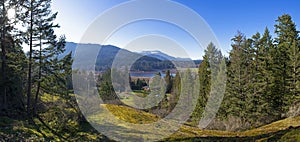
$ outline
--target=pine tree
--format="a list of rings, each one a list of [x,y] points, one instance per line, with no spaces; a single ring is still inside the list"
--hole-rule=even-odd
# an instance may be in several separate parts
[[[259,87],[261,87],[260,81],[264,78],[263,77],[260,71],[261,67],[261,63],[260,58],[261,58],[261,54],[259,53],[261,49],[260,39],[261,37],[260,33],[255,33],[257,34],[253,35],[251,39],[248,39],[248,44],[250,45],[246,47],[248,48],[246,55],[246,59],[248,63],[246,69],[247,69],[246,74],[247,72],[246,80],[247,84],[245,84],[245,88],[248,88],[247,92],[246,105],[246,110],[245,110],[247,115],[246,117],[248,121],[253,122],[259,122],[256,119],[260,112],[259,113],[260,99],[261,95],[260,92],[264,89]]]
[[[60,27],[54,23],[57,13],[52,13],[51,8],[51,0],[27,0],[23,2],[22,8],[24,9],[24,13],[21,17],[23,18],[23,23],[27,28],[27,30],[23,32],[24,42],[29,45],[29,53],[27,88],[27,112],[29,116],[36,114],[36,110],[39,94],[40,96],[42,90],[53,95],[60,91],[54,90],[53,84],[58,83],[63,81],[58,74],[62,70],[59,66],[61,62],[58,56],[64,52],[65,41],[65,37],[61,37],[58,41],[53,29]],[[33,86],[38,86],[34,89]],[[33,98],[32,94],[36,95]],[[32,99],[35,101],[32,104]]]
[[[198,123],[201,117],[209,95],[211,83],[211,71],[209,63],[214,53],[216,53],[216,49],[214,45],[211,42],[211,45],[210,43],[205,51],[205,55],[203,56],[203,60],[200,65],[199,68],[198,72],[200,85],[199,92],[199,96],[195,110],[194,110],[192,118],[194,123]]]
[[[232,45],[232,49],[229,56],[230,60],[228,68],[228,78],[227,87],[225,95],[225,101],[223,101],[223,106],[225,111],[226,117],[229,115],[238,116],[244,119],[246,116],[246,104],[245,104],[247,96],[247,89],[245,89],[245,85],[247,81],[245,75],[247,75],[247,66],[245,49],[247,44],[247,41],[245,37],[242,33],[238,32],[238,34],[231,40],[233,41]]]
[[[248,94],[247,103],[248,109],[246,110],[248,115],[247,118],[249,122],[255,126],[255,123],[259,125],[263,122],[264,123],[270,121],[269,116],[272,116],[272,114],[268,114],[270,107],[270,102],[272,98],[270,89],[270,85],[272,78],[272,72],[270,69],[270,64],[272,59],[271,57],[270,50],[273,46],[272,40],[268,29],[266,28],[263,36],[261,37],[260,33],[255,33],[250,40],[251,44],[251,51],[249,54],[251,59],[247,70],[249,70],[249,84],[250,90]]]
[[[273,71],[274,61],[274,57],[276,52],[274,47],[273,40],[268,29],[269,28],[266,28],[263,35],[260,40],[260,44],[259,48],[257,52],[258,56],[257,61],[258,59],[258,71],[259,73],[257,77],[258,77],[257,84],[259,89],[260,103],[260,107],[258,111],[260,115],[261,121],[264,123],[268,123],[274,120],[277,116],[278,112],[275,112],[277,111],[273,109],[273,105],[277,101],[276,98],[277,93],[272,90],[273,86],[275,86],[274,77],[275,76]]]
[[[19,21],[17,18],[18,13],[16,11],[16,17],[9,17],[12,19],[9,19],[7,11],[14,8],[16,10],[20,3],[20,2],[12,0],[1,0],[0,5],[0,26],[1,24],[0,31],[0,44],[1,68],[0,73],[1,77],[0,79],[1,93],[0,91],[1,97],[1,103],[0,107],[5,109],[15,109],[17,107],[22,110],[23,106],[22,88],[24,77],[23,70],[24,66],[24,62],[26,59],[24,54],[20,45],[19,37],[17,37],[17,32],[13,32],[17,29],[13,26]],[[15,108],[10,107],[15,106]]]
[[[277,97],[278,100],[276,105],[282,107],[280,108],[281,112],[285,112],[293,101],[292,101],[295,96],[299,94],[299,88],[298,86],[300,77],[299,70],[300,63],[299,60],[299,33],[296,29],[296,26],[292,19],[290,15],[284,14],[276,20],[277,24],[275,26],[275,33],[278,35],[275,39],[277,55],[275,60],[277,65],[275,68],[276,75],[275,78],[277,90],[272,90],[281,95]]]
[[[1,92],[1,96],[3,96],[3,106],[5,110],[7,106],[7,88],[5,84],[6,84],[7,77],[6,72],[6,48],[7,42],[5,42],[6,40],[6,36],[8,32],[7,30],[8,18],[7,19],[6,1],[2,0],[1,3],[1,15],[0,19],[1,25],[1,41],[0,39],[1,45],[1,90],[4,90],[2,91]]]
[[[173,84],[172,80],[172,76],[171,75],[170,70],[167,70],[166,75],[164,78],[165,78],[166,86],[166,93],[171,93],[172,85]]]
[[[174,78],[173,79],[173,84],[171,92],[170,101],[169,99],[170,106],[169,111],[171,111],[176,105],[179,99],[181,90],[181,81],[180,72],[176,72],[176,74]]]
[[[56,36],[54,33],[54,28],[58,28],[58,25],[54,24],[53,21],[55,20],[57,13],[53,14],[51,12],[50,1],[44,1],[43,5],[42,5],[44,9],[42,13],[38,13],[35,15],[37,20],[36,21],[38,24],[37,30],[38,34],[37,37],[39,41],[35,44],[34,43],[34,47],[38,47],[40,49],[32,51],[34,52],[34,57],[36,64],[38,67],[37,73],[38,72],[35,82],[37,82],[37,86],[34,99],[35,99],[33,106],[33,112],[35,115],[37,104],[38,98],[40,94],[41,84],[44,75],[41,73],[46,71],[47,66],[52,65],[48,63],[48,62],[52,60],[64,51],[64,44],[63,47],[58,47],[61,45],[57,45]],[[65,42],[64,39],[61,39],[61,42]],[[44,88],[45,90],[45,85]]]
[[[224,85],[226,80],[225,75],[226,77],[225,68],[225,61],[222,54],[220,50],[217,49],[213,43],[210,43],[205,51],[205,56],[204,54],[203,60],[199,67],[199,71],[198,71],[200,87],[199,90],[199,96],[197,102],[197,104],[192,116],[193,120],[194,123],[198,123],[201,117],[204,117],[204,119],[208,118],[212,116],[217,113],[215,109],[214,108],[218,106],[221,101],[222,97],[221,96],[219,96],[224,94],[223,90],[225,90],[225,86]],[[210,100],[211,104],[207,104],[208,99]],[[223,85],[222,83],[223,80]],[[204,116],[203,114],[204,111]]]

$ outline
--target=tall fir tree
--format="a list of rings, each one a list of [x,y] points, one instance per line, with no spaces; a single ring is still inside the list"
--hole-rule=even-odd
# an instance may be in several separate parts
[[[171,95],[169,100],[170,106],[169,111],[171,111],[176,105],[179,99],[181,90],[181,79],[180,72],[176,72],[176,74],[174,78],[173,79],[173,84],[171,92]]]
[[[27,112],[29,116],[31,116],[36,113],[37,104],[39,95],[42,94],[41,91],[49,93],[53,95],[60,92],[55,89],[56,84],[64,81],[59,75],[63,69],[59,67],[62,61],[61,57],[58,56],[64,52],[65,40],[65,36],[58,39],[54,32],[54,28],[60,27],[54,23],[57,13],[52,13],[51,6],[51,0],[25,0],[22,4],[24,14],[21,16],[23,20],[23,24],[27,29],[23,31],[24,41],[29,47],[28,58],[27,92]],[[34,100],[34,102],[31,101]]]
[[[257,52],[258,56],[257,61],[258,59],[258,75],[257,84],[259,89],[260,101],[260,106],[259,110],[258,110],[261,122],[265,123],[269,123],[274,120],[277,119],[279,113],[277,109],[273,109],[273,104],[276,104],[278,94],[271,89],[274,89],[275,83],[274,77],[275,75],[273,70],[276,69],[273,67],[277,65],[274,64],[274,59],[276,54],[276,50],[274,47],[273,39],[269,32],[268,28],[266,28],[260,40],[260,44],[259,48]]]
[[[205,118],[204,119],[208,118],[217,113],[215,109],[219,104],[220,101],[221,103],[222,96],[224,93],[226,81],[226,74],[225,70],[226,70],[224,57],[223,56],[220,50],[217,49],[213,43],[210,43],[205,51],[205,55],[203,56],[203,60],[199,67],[198,73],[199,77],[200,88],[199,89],[199,96],[198,98],[196,107],[192,115],[192,119],[194,123],[198,123],[201,117]],[[208,100],[210,100],[210,104],[207,104]]]
[[[172,83],[172,78],[173,78],[171,74],[170,70],[167,70],[166,74],[164,78],[166,83],[166,93],[171,93],[172,85],[173,81]]]
[[[238,32],[238,34],[231,40],[233,41],[232,45],[232,49],[229,56],[230,60],[228,68],[228,78],[227,87],[225,95],[225,101],[223,102],[223,106],[225,111],[226,117],[229,115],[244,117],[246,116],[246,103],[245,105],[246,97],[245,86],[246,82],[245,77],[247,64],[245,63],[246,61],[245,49],[246,43],[247,41],[245,37],[242,33]]]
[[[299,85],[300,74],[299,73],[300,66],[299,55],[299,33],[296,29],[296,26],[292,19],[290,15],[284,14],[276,20],[277,24],[275,26],[275,32],[277,35],[276,39],[275,37],[276,49],[277,52],[275,60],[277,65],[275,68],[275,72],[278,74],[275,74],[276,86],[277,90],[272,90],[281,95],[278,98],[277,105],[282,107],[278,109],[280,109],[282,113],[286,111],[290,105],[290,104],[294,103],[293,98],[298,95],[300,90]]]
[[[20,4],[20,1],[10,0],[1,0],[0,4],[0,26],[1,24],[0,31],[0,42],[1,50],[0,48],[1,58],[1,72],[0,70],[1,77],[0,82],[1,90],[0,95],[1,93],[1,103],[0,108],[4,108],[4,110],[17,108],[22,110],[23,106],[22,88],[23,84],[24,76],[23,72],[24,64],[26,60],[24,53],[22,50],[20,42],[19,37],[17,37],[17,30],[14,26],[19,20],[17,15],[19,14],[18,8]],[[12,10],[15,12],[14,17],[8,17],[8,10]],[[12,108],[13,105],[16,108]],[[7,111],[2,111],[5,112]]]

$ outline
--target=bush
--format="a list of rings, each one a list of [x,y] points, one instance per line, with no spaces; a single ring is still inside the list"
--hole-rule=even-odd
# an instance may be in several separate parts
[[[241,131],[249,129],[251,126],[252,125],[248,122],[247,122],[240,118],[239,117],[229,116],[228,119],[223,121],[223,123],[227,131]]]
[[[289,109],[289,111],[284,115],[287,117],[291,117],[300,116],[300,104],[296,104],[298,105],[291,106]]]

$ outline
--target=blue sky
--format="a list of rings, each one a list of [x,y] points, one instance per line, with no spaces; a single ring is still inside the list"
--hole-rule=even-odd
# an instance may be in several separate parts
[[[263,32],[266,26],[273,32],[276,18],[285,13],[290,14],[297,25],[298,30],[300,30],[299,24],[300,24],[300,0],[217,0],[175,0],[175,1],[188,7],[195,11],[204,19],[214,32],[219,41],[223,51],[226,55],[230,50],[231,39],[239,30],[244,33],[249,37],[258,32]],[[101,13],[123,2],[127,2],[127,0],[53,0],[52,5],[53,10],[59,12],[57,20],[61,27],[61,28],[57,30],[57,34],[65,34],[68,41],[79,42],[83,34],[87,28]],[[135,36],[140,36],[143,34],[162,34],[167,37],[176,41],[180,38],[183,32],[179,30],[174,30],[170,24],[170,28],[165,28],[168,27],[164,24],[157,25],[159,22],[147,21],[143,23],[132,24],[119,31],[120,34],[117,34],[105,44],[111,44],[125,48],[124,47],[128,37],[133,38],[129,36],[126,38],[116,38],[119,36],[127,36],[123,34],[133,29],[129,27],[134,27],[141,32],[140,34]],[[197,50],[193,47],[192,42],[190,42],[191,46],[185,47],[185,49],[190,57],[194,59],[199,59],[203,55],[203,51]],[[176,57],[175,53],[170,52],[173,50],[161,49],[164,51]],[[173,32],[169,33],[171,29],[177,32]],[[189,42],[191,40],[185,40],[185,42]],[[144,50],[153,50],[149,48]],[[137,51],[139,49],[131,49]]]

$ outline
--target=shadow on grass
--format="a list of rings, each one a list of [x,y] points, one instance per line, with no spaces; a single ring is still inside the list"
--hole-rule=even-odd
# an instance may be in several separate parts
[[[182,138],[176,138],[161,140],[164,141],[177,141],[194,142],[232,142],[251,142],[263,139],[266,141],[278,141],[286,134],[295,130],[300,130],[300,126],[298,127],[289,127],[288,129],[270,133],[254,136],[236,137],[200,137]],[[296,141],[295,139],[294,141]]]

